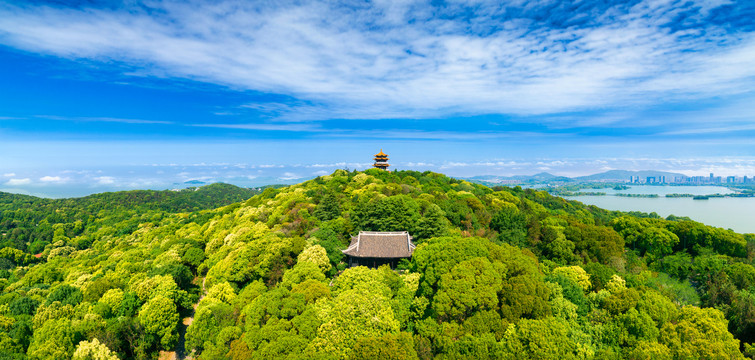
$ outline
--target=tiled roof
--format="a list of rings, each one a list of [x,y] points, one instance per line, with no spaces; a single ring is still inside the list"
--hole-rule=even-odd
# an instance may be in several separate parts
[[[411,237],[408,232],[360,232],[357,236],[353,237],[348,248],[342,251],[344,254],[355,257],[384,258],[410,258],[416,246],[411,241]]]

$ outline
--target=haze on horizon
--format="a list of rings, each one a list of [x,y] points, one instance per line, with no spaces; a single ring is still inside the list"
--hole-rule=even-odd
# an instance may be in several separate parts
[[[380,148],[390,155],[395,168],[438,171],[454,176],[534,174],[543,171],[570,177],[613,169],[674,171],[692,175],[755,175],[755,3],[748,1],[584,1],[575,3],[544,1],[375,1],[366,3],[291,1],[261,2],[217,1],[4,1],[0,10],[0,191],[48,194],[76,188],[79,192],[160,187],[192,179],[248,184],[321,175],[340,168],[364,169]]]

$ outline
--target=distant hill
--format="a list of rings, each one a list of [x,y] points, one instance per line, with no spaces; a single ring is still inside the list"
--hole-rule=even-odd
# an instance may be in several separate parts
[[[485,175],[470,177],[465,179],[476,182],[491,183],[493,184],[508,181],[533,182],[552,181],[571,181],[573,180],[567,177],[554,175],[546,172],[542,172],[537,174],[531,175],[500,176],[494,175]]]
[[[205,182],[198,180],[188,180],[190,181],[185,181],[184,184],[193,185],[202,185],[206,184]]]
[[[643,180],[649,177],[667,176],[667,181],[671,181],[676,177],[685,176],[685,174],[668,172],[647,170],[641,171],[617,170],[612,170],[604,172],[585,176],[571,178],[563,176],[559,176],[544,172],[532,175],[499,176],[495,175],[484,175],[465,178],[467,180],[487,185],[493,185],[508,182],[534,183],[549,182],[565,182],[602,181],[628,181],[631,176],[638,176]]]
[[[605,172],[591,175],[573,178],[574,180],[581,181],[607,181],[611,180],[624,181],[628,181],[631,176],[637,176],[643,180],[648,177],[652,177],[667,176],[667,181],[671,181],[675,177],[685,176],[685,174],[668,172],[647,170],[641,171],[615,170],[611,170]]]

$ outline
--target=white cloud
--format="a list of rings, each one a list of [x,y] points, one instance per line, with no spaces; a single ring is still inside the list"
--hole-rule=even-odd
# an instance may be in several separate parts
[[[293,180],[301,178],[301,176],[291,172],[284,172],[284,174],[278,178],[281,180],[288,181],[290,180]]]
[[[410,162],[406,163],[406,166],[413,167],[434,167],[435,165],[431,163],[419,162]]]
[[[373,162],[367,162],[359,163],[353,162],[349,163],[345,162],[339,162],[335,163],[323,164],[317,163],[313,164],[305,165],[305,167],[314,168],[347,168],[345,167],[353,168],[357,168],[371,166]]]
[[[13,177],[17,175],[14,173],[6,173],[2,175],[5,177]]]
[[[64,181],[64,179],[58,176],[45,176],[38,179],[42,182],[49,183],[55,182],[59,182]]]
[[[106,176],[101,176],[99,177],[95,177],[94,180],[96,180],[98,185],[108,185],[113,184],[115,183],[115,179],[114,177]]]
[[[31,183],[31,179],[27,178],[23,178],[21,179],[11,179],[5,183],[7,184],[5,185],[13,186],[22,185],[26,185]]]
[[[452,113],[467,114],[501,113],[512,114],[539,114],[581,110],[612,106],[632,106],[746,93],[753,89],[755,37],[744,31],[733,35],[712,22],[685,30],[670,31],[667,25],[686,15],[694,22],[724,2],[644,1],[630,7],[619,2],[594,14],[562,12],[564,22],[589,17],[589,26],[546,26],[524,16],[507,16],[508,7],[526,12],[543,6],[529,2],[526,8],[515,3],[484,2],[476,4],[467,22],[435,14],[420,2],[378,2],[357,8],[332,2],[305,2],[293,4],[224,1],[211,3],[153,2],[154,12],[137,7],[124,11],[4,5],[0,9],[0,43],[16,48],[68,58],[127,64],[134,76],[176,77],[220,84],[235,89],[277,93],[304,100],[292,106],[278,103],[242,105],[241,110],[262,112],[289,120],[342,118],[429,117]],[[95,121],[154,123],[148,120],[91,118]],[[272,125],[233,125],[261,130],[280,130]],[[448,4],[450,11],[460,4]]]

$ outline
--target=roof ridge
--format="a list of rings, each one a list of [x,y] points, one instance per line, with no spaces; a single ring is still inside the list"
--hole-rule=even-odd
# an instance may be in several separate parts
[[[358,235],[363,235],[361,234],[370,235],[402,235],[406,234],[408,237],[409,235],[408,231],[398,231],[388,232],[368,231],[360,231]]]

